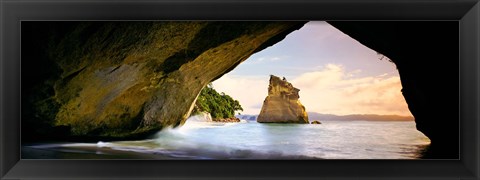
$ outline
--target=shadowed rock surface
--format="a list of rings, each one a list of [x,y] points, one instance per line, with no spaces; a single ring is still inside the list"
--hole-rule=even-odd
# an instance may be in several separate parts
[[[304,106],[300,102],[298,93],[300,90],[296,88],[290,83],[286,81],[286,79],[281,80],[278,76],[271,75],[269,80],[268,95],[265,99],[260,113],[257,119],[257,122],[266,123],[309,123],[307,114]]]
[[[367,22],[331,21],[330,24],[366,46],[386,56],[395,63],[400,75],[403,95],[415,120],[417,129],[430,138],[431,142],[430,150],[425,153],[425,158],[459,158],[459,152],[459,47],[459,22],[455,21],[444,22],[426,21],[408,22],[404,21],[388,22]]]
[[[289,33],[303,26],[304,22],[163,22],[22,22],[22,136],[23,140],[54,139],[95,139],[106,140],[143,138],[167,126],[177,126],[184,123],[189,116],[200,90],[208,83],[231,70],[251,55],[281,40]]]

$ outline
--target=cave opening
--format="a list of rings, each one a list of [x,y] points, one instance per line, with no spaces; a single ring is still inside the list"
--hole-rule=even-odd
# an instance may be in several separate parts
[[[325,127],[339,122],[361,123],[355,125],[360,127],[354,130],[357,136],[368,136],[368,131],[378,131],[376,135],[370,134],[370,138],[362,139],[364,143],[356,146],[381,146],[389,143],[397,145],[402,143],[412,145],[402,150],[415,152],[413,156],[418,157],[422,156],[421,154],[430,143],[430,139],[416,129],[414,119],[402,94],[402,87],[399,74],[396,65],[387,57],[365,46],[324,21],[310,21],[300,29],[291,33],[283,40],[268,48],[254,54],[231,71],[212,83],[213,88],[238,100],[243,107],[242,111],[237,111],[236,117],[250,122],[257,119],[265,99],[269,85],[269,75],[278,76],[291,83],[295,87],[299,89],[300,101],[305,107],[310,123],[314,121],[321,121]],[[369,158],[376,158],[370,151],[376,151],[369,147],[365,147],[361,150],[370,155]],[[337,139],[331,138],[335,141],[349,141],[346,139]],[[268,130],[261,135],[267,135],[272,133]],[[381,158],[390,158],[385,156],[377,156]],[[338,143],[346,146],[349,143]],[[343,129],[337,132],[342,133]]]
[[[247,99],[263,99],[267,95],[268,79],[269,75],[284,77],[296,87],[300,88],[301,101],[308,101],[312,98],[312,102],[304,102],[310,109],[322,112],[341,115],[350,114],[393,114],[405,116],[412,116],[401,93],[402,88],[399,75],[394,63],[386,57],[367,47],[323,21],[311,21],[300,29],[291,33],[283,40],[268,48],[254,54],[230,72],[213,82],[214,87],[226,93],[245,100],[241,102],[247,104],[243,113],[248,114],[254,114],[260,111],[261,102],[252,102]],[[341,96],[347,96],[353,98],[354,94],[359,94],[357,98],[362,99],[346,99]],[[337,91],[345,91],[338,94],[333,93]],[[326,103],[318,103],[314,101],[323,101]],[[321,97],[317,94],[328,94]],[[349,102],[351,107],[345,107]],[[368,95],[367,90],[373,92]],[[238,87],[249,87],[244,89]]]

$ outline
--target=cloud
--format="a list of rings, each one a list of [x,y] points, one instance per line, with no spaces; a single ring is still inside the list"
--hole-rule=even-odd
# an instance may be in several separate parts
[[[381,74],[376,76],[358,77],[360,71],[356,69],[347,73],[342,65],[334,64],[327,64],[309,72],[306,72],[289,81],[296,87],[300,89],[300,100],[307,110],[320,113],[336,114],[340,115],[349,114],[389,114],[406,115],[411,116],[406,103],[401,93],[401,85],[398,75],[393,74]],[[267,95],[268,82],[269,76],[234,76],[227,74],[221,78],[212,83],[217,91],[227,93],[235,99],[239,100],[244,110],[243,114],[259,114],[264,100]]]
[[[253,58],[249,58],[249,60],[245,61],[244,64],[254,64],[265,63],[269,63],[278,61],[287,59],[289,57],[287,56],[272,56],[274,57],[268,56],[261,56],[263,57]]]
[[[300,89],[300,100],[306,107],[308,111],[313,111],[321,113],[342,114],[387,114],[410,115],[407,105],[401,92],[401,85],[399,76],[388,76],[388,74],[382,74],[377,76],[361,77],[356,77],[355,71],[349,72],[345,72],[344,67],[340,65],[332,64],[327,64],[324,69],[317,71],[304,73],[291,81],[294,86]]]
[[[276,61],[280,60],[280,57],[274,57],[269,60],[271,61]]]

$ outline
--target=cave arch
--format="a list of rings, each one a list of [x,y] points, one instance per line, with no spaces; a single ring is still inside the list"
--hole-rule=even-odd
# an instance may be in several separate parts
[[[64,137],[95,140],[103,140],[141,138],[166,126],[182,124],[188,116],[197,95],[203,86],[233,69],[250,55],[278,42],[291,32],[302,27],[306,21],[264,22],[171,22],[32,22],[21,23],[22,99],[22,134],[22,140],[45,139]],[[459,110],[458,103],[458,53],[458,21],[439,22],[379,21],[326,21],[336,28],[368,47],[391,58],[398,68],[403,88],[403,93],[417,124],[417,129],[430,138],[432,145],[427,156],[439,158],[459,158]],[[168,93],[176,93],[178,97],[172,96]],[[206,47],[207,42],[214,43]]]

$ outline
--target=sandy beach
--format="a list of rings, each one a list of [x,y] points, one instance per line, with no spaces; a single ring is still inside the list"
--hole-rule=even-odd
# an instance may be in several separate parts
[[[163,160],[168,160],[179,159],[177,158],[173,158],[166,155],[160,154],[153,154],[136,152],[132,151],[128,151],[116,150],[109,147],[78,147],[44,148],[39,148],[32,146],[27,145],[21,147],[21,155],[22,159],[140,159]]]
[[[154,150],[150,151],[120,150],[109,147],[101,146],[86,146],[78,145],[68,146],[72,143],[45,143],[41,144],[22,145],[21,155],[22,159],[68,159],[75,160],[96,159],[100,159],[139,160],[137,159],[144,160],[148,159],[151,160],[194,160],[233,159],[301,159],[306,160],[321,159],[319,158],[311,157],[300,155],[287,155],[275,153],[267,154],[254,152],[249,150],[238,150],[233,152],[227,153],[215,151],[209,151],[193,149],[185,149],[181,151],[171,151],[162,153]]]

